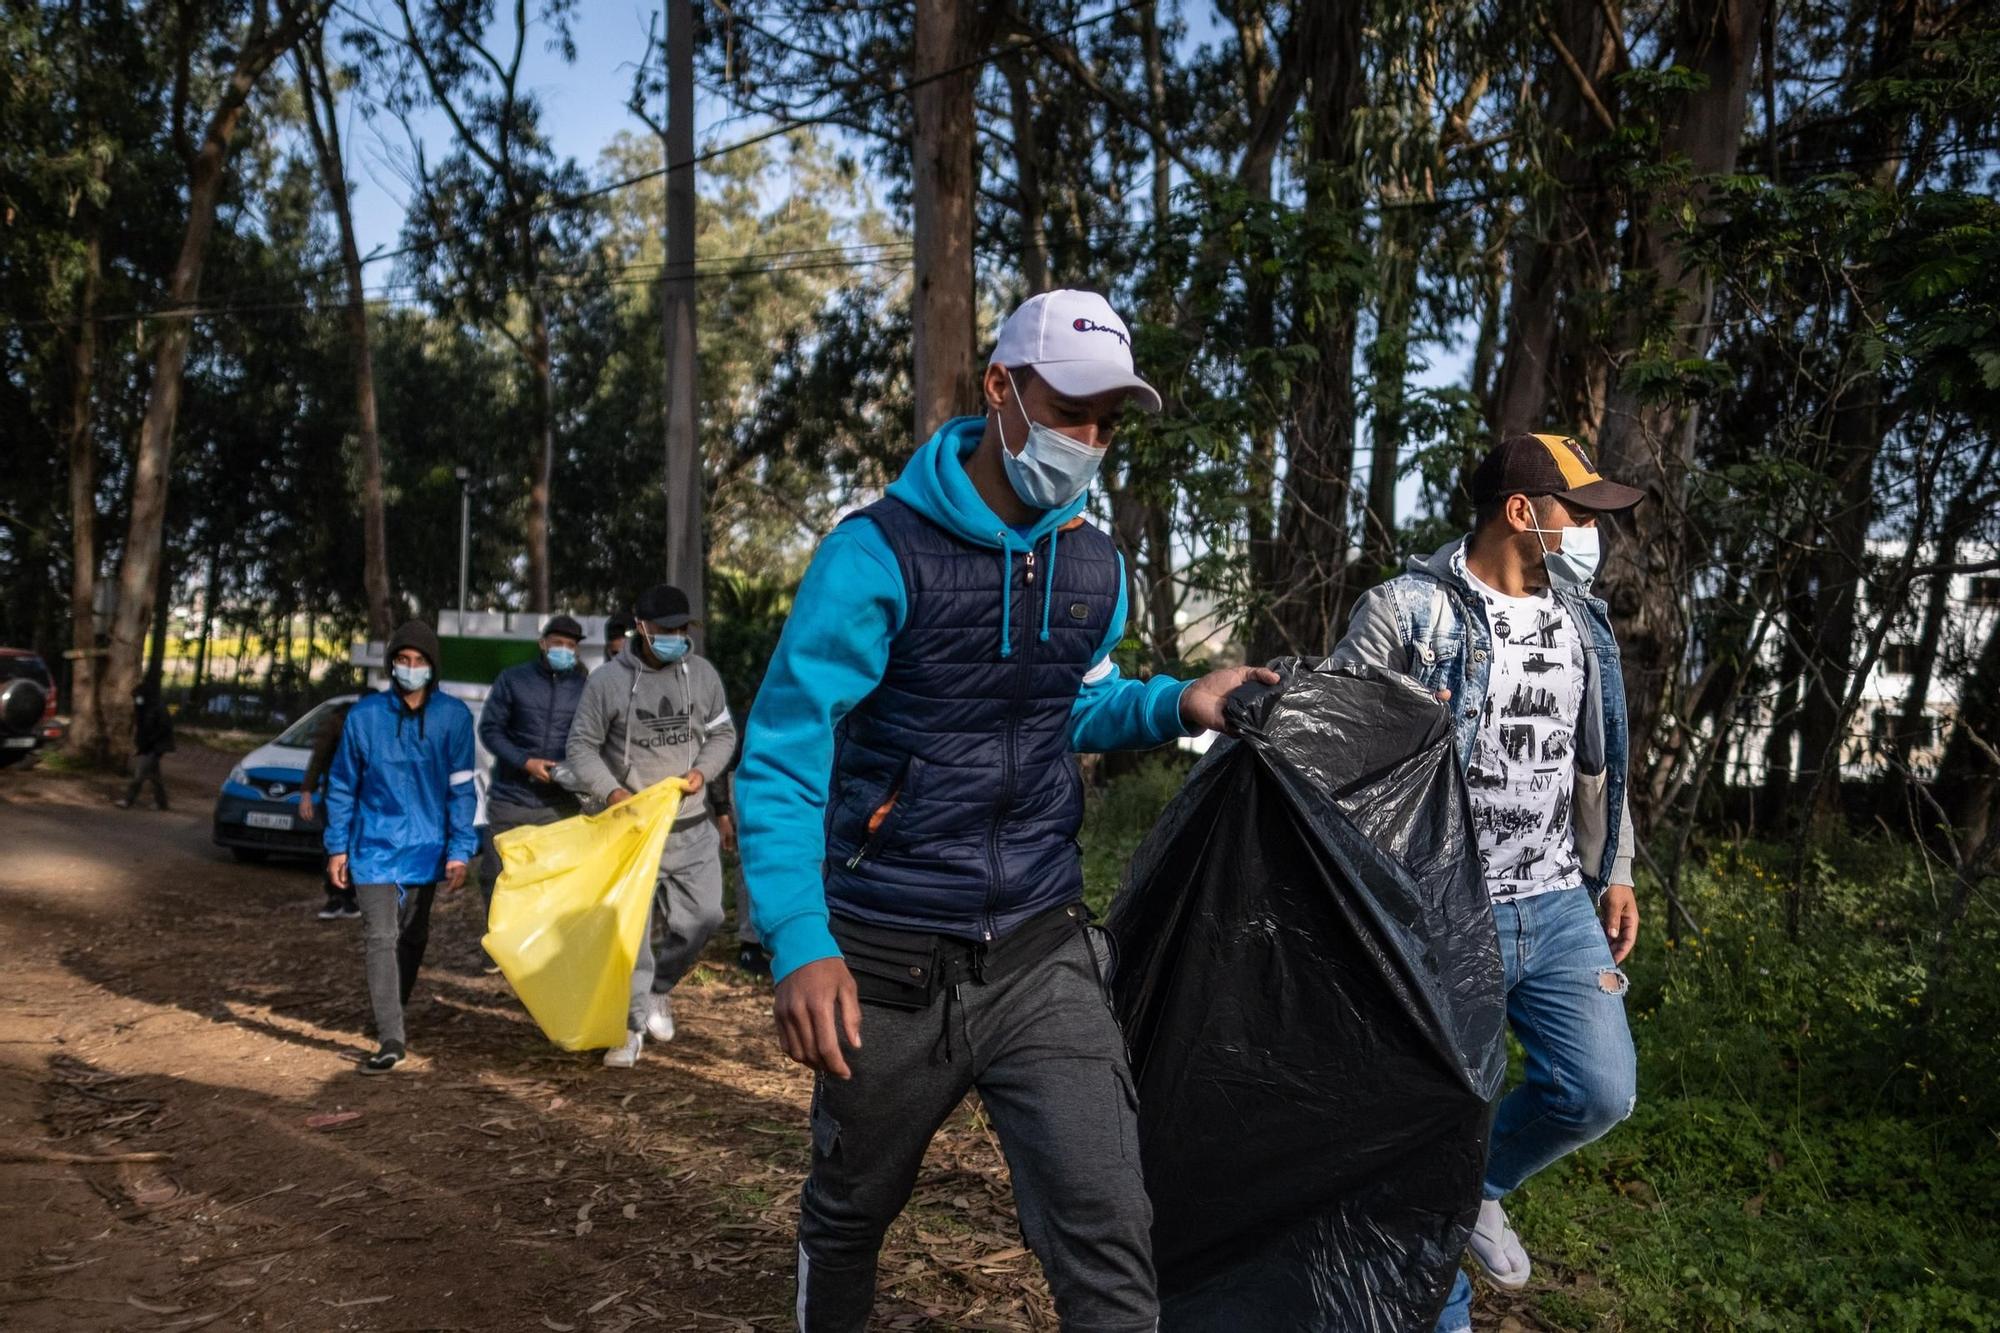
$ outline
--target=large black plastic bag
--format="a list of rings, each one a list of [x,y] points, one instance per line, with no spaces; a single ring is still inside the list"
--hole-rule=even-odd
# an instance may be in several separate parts
[[[1504,1078],[1504,991],[1493,919],[1478,860],[1448,712],[1407,677],[1365,668],[1333,673],[1288,668],[1280,688],[1242,691],[1229,705],[1243,739],[1221,743],[1199,764],[1145,841],[1107,924],[1118,944],[1114,992],[1139,1082],[1142,1156],[1155,1211],[1154,1242],[1166,1330],[1429,1330],[1442,1306],[1479,1202],[1491,1106]]]

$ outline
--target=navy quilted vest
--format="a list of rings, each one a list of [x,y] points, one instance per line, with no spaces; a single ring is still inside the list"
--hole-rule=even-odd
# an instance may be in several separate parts
[[[907,612],[880,685],[843,720],[838,737],[827,814],[826,892],[832,910],[876,924],[984,939],[998,938],[1038,911],[1080,899],[1083,884],[1076,836],[1083,811],[1081,778],[1068,743],[1070,714],[1091,659],[1109,631],[1118,593],[1118,559],[1108,536],[1084,524],[1022,553],[970,545],[892,497],[855,514],[876,523],[899,560]],[[1008,656],[1002,654],[1002,587],[1011,583]],[[1051,579],[1047,639],[1041,628]]]

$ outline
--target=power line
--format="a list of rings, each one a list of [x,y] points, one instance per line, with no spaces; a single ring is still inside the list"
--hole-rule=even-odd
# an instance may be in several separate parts
[[[784,120],[771,128],[732,143],[704,150],[681,162],[670,162],[634,175],[527,207],[528,216],[576,206],[749,148],[804,128],[839,123],[842,116],[899,97],[929,84],[992,64],[1015,50],[1011,45],[995,48],[961,62],[846,103],[841,114],[830,113]],[[127,313],[116,316],[92,316],[99,322],[132,322],[149,319],[198,318],[255,307],[225,304],[213,306]],[[430,251],[464,235],[463,229],[447,229],[437,235],[390,250],[372,252],[361,260],[362,266]],[[1092,17],[1080,19],[1064,27],[1036,35],[1036,41],[1069,36],[1138,9],[1145,0],[1128,0]],[[4,314],[0,321],[22,328],[68,326],[79,322],[76,318],[48,317],[26,320]],[[327,276],[340,267],[337,260],[301,274],[301,282]],[[339,8],[370,27],[375,25],[343,3]],[[496,227],[510,221],[504,209],[496,218]],[[291,308],[306,308],[315,303],[299,301]]]

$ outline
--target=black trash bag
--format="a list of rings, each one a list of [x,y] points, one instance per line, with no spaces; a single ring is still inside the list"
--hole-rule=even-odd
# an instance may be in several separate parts
[[[1492,1105],[1504,1078],[1504,992],[1498,946],[1447,711],[1407,677],[1369,668],[1327,673],[1288,665],[1280,687],[1246,687],[1228,705],[1243,739],[1220,742],[1196,768],[1143,844],[1106,923],[1118,946],[1113,991],[1138,1080],[1142,1158],[1155,1213],[1153,1237],[1166,1330],[1429,1330],[1443,1306],[1478,1207]]]

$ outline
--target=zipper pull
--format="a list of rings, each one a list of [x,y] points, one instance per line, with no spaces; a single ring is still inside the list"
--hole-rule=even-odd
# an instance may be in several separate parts
[[[1025,554],[1025,580],[1027,585],[1032,586],[1035,582],[1035,559],[1032,549]]]
[[[864,857],[867,849],[865,843],[846,863],[846,868],[850,870],[855,869]]]

